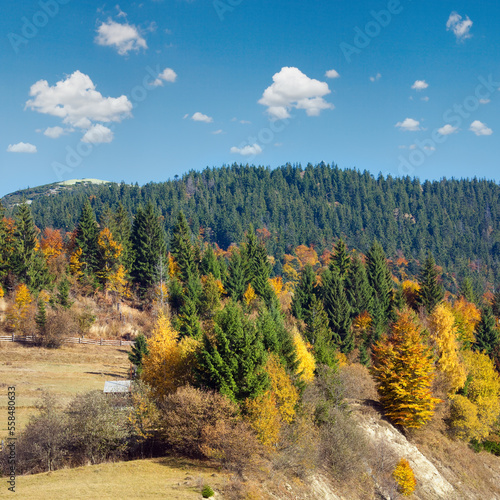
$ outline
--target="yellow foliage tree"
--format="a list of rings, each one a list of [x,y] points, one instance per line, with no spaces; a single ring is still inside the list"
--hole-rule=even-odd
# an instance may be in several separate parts
[[[61,254],[63,250],[63,241],[62,236],[60,230],[55,230],[50,228],[46,228],[43,233],[41,241],[41,249],[45,257],[48,261],[55,258]]]
[[[174,392],[179,387],[191,381],[192,371],[195,364],[195,354],[198,347],[198,341],[190,337],[186,337],[179,341],[179,334],[173,328],[167,315],[160,310],[152,335],[148,341],[149,355],[145,356],[143,364],[142,380],[151,387],[156,398]]]
[[[21,327],[23,322],[27,317],[30,305],[33,301],[31,294],[27,286],[23,283],[18,285],[15,294],[13,306],[10,307],[7,314],[8,325],[12,330],[16,330]]]
[[[82,252],[82,248],[78,248],[71,254],[70,259],[70,272],[78,278],[79,278],[84,275],[83,274],[82,267],[83,265],[81,261]]]
[[[466,371],[464,366],[459,357],[460,345],[457,338],[457,329],[454,316],[449,305],[445,303],[441,303],[435,309],[429,319],[430,325],[431,337],[436,347],[438,358],[437,367],[444,375],[448,384],[448,393],[455,393],[458,389],[462,388],[466,380]]]
[[[254,289],[251,284],[252,283],[249,283],[247,289],[244,294],[244,300],[246,305],[250,305],[257,297],[257,294],[256,294]]]
[[[414,492],[416,485],[416,480],[412,469],[407,459],[402,458],[398,463],[392,474],[398,486],[398,491],[404,496],[409,496]]]
[[[417,307],[417,303],[418,293],[420,290],[420,286],[417,281],[407,280],[402,281],[402,291],[406,302],[410,307],[415,308]]]
[[[105,286],[105,291],[110,292],[120,297],[129,297],[130,293],[126,276],[126,271],[123,265],[120,264],[117,269],[113,271],[108,274],[107,279]]]
[[[467,440],[476,439],[480,441],[488,436],[500,416],[500,376],[496,371],[492,360],[484,353],[465,351],[464,360],[468,374],[467,379],[462,395],[456,395],[451,398],[450,422],[452,430],[458,438]]]
[[[452,310],[454,316],[457,329],[458,338],[466,348],[475,342],[474,330],[481,319],[481,311],[472,303],[467,301],[464,297],[460,297],[453,305]]]
[[[393,325],[390,334],[386,336],[373,347],[374,361],[372,370],[385,414],[393,423],[408,428],[418,428],[432,418],[435,406],[440,400],[433,397],[430,389],[433,378],[433,366],[430,348],[425,344],[420,327],[417,323],[413,313],[409,310],[404,310]]]
[[[269,279],[269,282],[276,295],[278,298],[282,296],[283,292],[283,283],[281,275],[276,277],[272,278]]]
[[[275,445],[278,441],[281,427],[283,423],[291,423],[295,415],[295,409],[299,399],[299,394],[297,390],[279,359],[275,354],[271,353],[268,358],[266,364],[265,369],[269,376],[270,384],[270,389],[260,396],[252,400],[247,400],[246,405],[247,416],[250,423],[256,432],[260,440],[264,445],[269,446]]]
[[[97,273],[106,290],[108,282],[114,280],[116,285],[118,275],[118,270],[121,266],[120,261],[120,257],[123,252],[123,248],[121,244],[115,241],[111,232],[106,226],[105,228],[101,230],[98,236],[98,245],[100,257],[100,269]],[[123,270],[123,280],[125,275],[124,268]]]
[[[316,366],[314,357],[312,353],[308,350],[307,346],[299,332],[295,329],[293,336],[297,360],[298,362],[297,373],[302,381],[307,383],[312,381],[314,378],[314,373]]]
[[[1,285],[0,288],[0,298],[3,298],[4,296],[4,291]]]

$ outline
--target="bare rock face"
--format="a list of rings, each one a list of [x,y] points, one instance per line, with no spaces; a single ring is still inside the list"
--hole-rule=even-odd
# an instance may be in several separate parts
[[[428,500],[439,499],[454,499],[459,498],[453,486],[442,476],[434,465],[420,452],[416,446],[412,444],[395,428],[389,423],[374,415],[357,412],[356,417],[360,425],[375,448],[385,447],[394,455],[401,458],[406,458],[409,462],[412,468],[419,486],[420,496],[414,495],[414,498],[420,498]],[[389,492],[386,497],[391,497]]]

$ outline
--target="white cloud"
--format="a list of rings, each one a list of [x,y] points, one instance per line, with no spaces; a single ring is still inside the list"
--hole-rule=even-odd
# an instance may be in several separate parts
[[[230,151],[231,153],[235,153],[239,154],[243,156],[247,156],[256,155],[262,153],[262,148],[256,143],[252,145],[248,145],[241,148],[236,147],[232,147]]]
[[[452,125],[448,124],[447,124],[442,127],[438,129],[438,133],[444,136],[452,134],[457,132],[458,131],[458,127],[453,127]]]
[[[183,117],[183,119],[187,119],[189,116],[189,115],[187,112]]]
[[[141,49],[147,49],[147,44],[145,40],[140,34],[136,26],[128,24],[121,24],[111,20],[109,20],[105,23],[101,23],[97,30],[98,35],[96,36],[95,41],[98,45],[115,47],[120,55],[126,55],[131,51],[137,51]]]
[[[429,97],[427,96],[423,97],[420,99],[425,102],[428,102],[429,101]]]
[[[412,86],[411,88],[418,91],[424,90],[428,88],[429,87],[428,83],[424,80],[416,80]]]
[[[222,134],[223,132],[223,130],[222,129],[218,129],[218,130],[212,132],[212,134],[217,135]]]
[[[407,118],[402,122],[398,122],[395,126],[400,128],[401,130],[408,131],[417,131],[421,130],[420,126],[420,122],[411,118]]]
[[[493,130],[483,123],[478,120],[476,120],[471,123],[469,130],[473,132],[478,136],[488,136],[492,134]]]
[[[198,112],[197,112],[193,114],[192,119],[194,121],[209,123],[211,123],[213,122],[213,118],[206,115],[202,113]]]
[[[16,144],[10,144],[7,148],[7,152],[16,153],[28,153],[32,154],[37,152],[37,147],[29,143],[20,142]]]
[[[266,89],[258,103],[267,106],[267,111],[273,119],[279,119],[290,118],[290,109],[305,109],[308,116],[318,116],[323,109],[334,109],[333,105],[325,101],[323,97],[331,92],[327,83],[310,78],[295,67],[283,67],[280,71],[273,76],[273,84]]]
[[[471,37],[470,30],[473,24],[473,23],[468,16],[464,19],[456,12],[452,12],[450,15],[446,25],[448,31],[452,30],[456,37],[457,42],[463,41],[466,39]]]
[[[325,76],[326,78],[335,79],[340,77],[339,73],[334,69],[333,69],[326,71]]]
[[[154,86],[161,86],[163,85],[163,81],[170,82],[172,83],[176,81],[177,77],[177,75],[173,69],[169,68],[165,68],[158,76],[154,82],[151,84]]]
[[[81,140],[82,142],[96,144],[105,143],[109,143],[113,141],[114,135],[112,131],[107,127],[100,124],[96,124],[91,127],[84,135]]]
[[[95,86],[90,77],[76,70],[72,75],[67,76],[65,80],[58,81],[54,86],[50,86],[46,80],[40,80],[30,87],[30,96],[34,97],[26,102],[26,107],[43,114],[47,114],[61,118],[63,123],[83,129],[89,129],[96,122],[119,122],[123,119],[131,116],[132,104],[124,94],[117,98],[103,97],[101,93],[95,90]]]
[[[240,120],[239,123],[242,124],[251,124],[251,121],[245,120]]]
[[[65,133],[65,131],[62,127],[58,126],[54,126],[56,127],[49,127],[44,131],[44,135],[51,138],[55,139],[59,137]]]
[[[375,82],[381,79],[382,76],[381,73],[378,73],[374,76],[369,77],[369,78],[371,82]]]
[[[491,100],[489,99],[481,99],[478,101],[482,104],[487,104],[491,102]]]

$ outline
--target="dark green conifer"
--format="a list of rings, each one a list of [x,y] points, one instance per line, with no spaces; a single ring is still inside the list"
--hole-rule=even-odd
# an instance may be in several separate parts
[[[347,300],[343,281],[336,270],[327,269],[322,276],[322,280],[321,295],[325,311],[328,315],[330,328],[334,334],[339,336],[341,342],[339,346],[340,350],[344,353],[351,352],[354,347],[354,339],[351,327],[352,320],[351,315],[351,309]]]
[[[439,281],[439,277],[434,259],[432,255],[428,254],[420,275],[419,281],[420,289],[417,296],[417,301],[419,305],[423,306],[428,314],[431,314],[435,308],[444,298],[444,291],[443,287]]]
[[[246,277],[246,273],[240,250],[234,250],[231,255],[229,262],[229,267],[225,285],[226,290],[233,300],[242,301],[247,286]]]
[[[132,278],[139,288],[140,293],[143,294],[157,282],[157,278],[159,265],[166,257],[166,249],[163,229],[161,228],[159,217],[151,202],[149,202],[145,209],[139,207],[133,224],[131,237],[134,260],[131,272]]]
[[[347,247],[343,239],[339,239],[336,245],[331,259],[329,265],[330,270],[337,270],[339,277],[343,280],[345,279],[348,273],[351,264],[351,260],[348,253]]]
[[[469,277],[464,278],[464,279],[460,288],[460,295],[464,297],[468,302],[475,303],[476,301],[475,294],[473,289],[472,282]]]
[[[195,304],[192,300],[185,300],[183,304],[180,309],[180,313],[178,317],[178,325],[179,333],[180,337],[191,337],[197,339],[201,339],[201,328],[200,321],[199,317],[197,313],[197,308]]]
[[[295,289],[291,307],[292,314],[298,319],[306,320],[306,317],[311,307],[312,300],[315,293],[316,276],[312,266],[310,264],[306,264],[302,270],[299,282]]]
[[[211,274],[217,279],[221,279],[221,272],[220,265],[218,261],[212,246],[208,245],[205,251],[201,260],[201,264],[200,269],[202,275],[207,275]]]
[[[484,306],[481,311],[481,320],[476,328],[475,336],[476,340],[472,347],[477,351],[483,351],[490,356],[500,341],[500,337],[499,332],[496,326],[496,321],[491,306]]]
[[[44,300],[38,300],[38,309],[37,313],[35,317],[35,321],[39,335],[44,336],[46,331],[47,319],[47,313]]]
[[[369,284],[365,266],[357,254],[353,259],[348,272],[345,284],[346,293],[351,310],[352,317],[356,317],[365,311],[372,311],[372,290]]]
[[[81,257],[82,271],[87,275],[92,275],[98,270],[99,258],[98,238],[99,230],[96,220],[95,215],[89,200],[87,199],[85,202],[77,225],[75,239],[76,246],[81,249],[82,253]]]
[[[128,353],[128,357],[130,362],[137,367],[137,375],[139,376],[142,371],[142,364],[144,357],[149,354],[149,350],[147,342],[147,338],[141,333],[136,338],[133,345],[131,347],[131,352]]]

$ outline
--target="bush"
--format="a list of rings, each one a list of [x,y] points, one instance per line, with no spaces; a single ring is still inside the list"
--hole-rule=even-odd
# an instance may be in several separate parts
[[[78,396],[71,402],[66,412],[69,418],[71,435],[70,444],[72,455],[77,463],[82,464],[89,463],[94,464],[107,460],[120,458],[127,448],[127,441],[131,433],[126,412],[114,406],[109,398],[100,391],[93,391]]]
[[[43,333],[37,337],[37,344],[44,347],[51,348],[59,348],[63,343],[65,337],[70,337],[78,335],[78,324],[73,314],[66,310],[62,310],[49,311],[47,315],[47,321]]]
[[[214,491],[209,485],[205,485],[202,490],[202,494],[203,498],[209,498],[213,496],[214,496],[215,492]]]
[[[378,395],[376,390],[375,383],[367,368],[360,364],[345,365],[339,369],[338,376],[343,389],[343,393],[346,398],[364,400],[362,399],[378,400]]]
[[[207,392],[188,386],[180,387],[175,393],[166,396],[160,404],[161,439],[172,451],[188,457],[201,458],[205,456],[201,448],[204,443],[203,433],[207,426],[215,426],[218,421],[231,423],[236,421],[238,416],[238,409],[236,405],[224,396],[214,392]]]

